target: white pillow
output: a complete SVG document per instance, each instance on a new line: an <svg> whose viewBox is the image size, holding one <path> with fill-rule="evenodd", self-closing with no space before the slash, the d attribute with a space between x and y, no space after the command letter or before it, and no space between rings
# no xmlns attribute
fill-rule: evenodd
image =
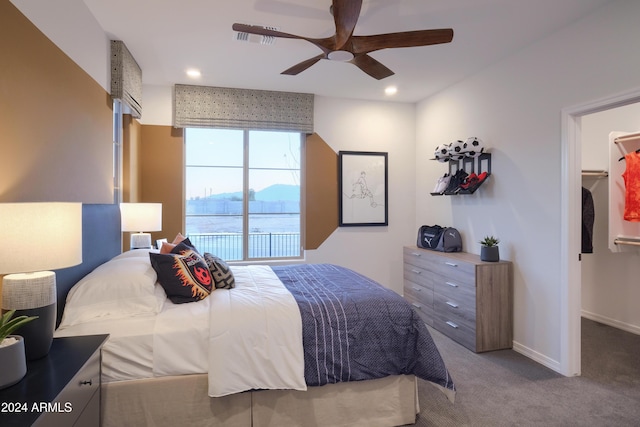
<svg viewBox="0 0 640 427"><path fill-rule="evenodd" d="M98 267L78 282L69 292L60 328L90 321L96 319L103 320L107 318L113 319L145 315L152 315L160 312L166 299L166 295L161 286L156 285L157 277L148 257L128 257L117 259L113 259Z"/></svg>
<svg viewBox="0 0 640 427"><path fill-rule="evenodd" d="M115 260L129 258L135 258L137 257L149 259L149 253L152 252L157 253L160 251L156 249L136 249L132 250L126 251L112 258L112 260Z"/></svg>

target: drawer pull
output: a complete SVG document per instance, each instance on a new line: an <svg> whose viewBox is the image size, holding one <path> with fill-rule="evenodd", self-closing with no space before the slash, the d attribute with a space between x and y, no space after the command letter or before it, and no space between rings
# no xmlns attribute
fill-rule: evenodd
<svg viewBox="0 0 640 427"><path fill-rule="evenodd" d="M416 257L421 257L422 254L421 254L417 252L412 252L412 255Z"/></svg>
<svg viewBox="0 0 640 427"><path fill-rule="evenodd" d="M455 288L459 287L460 286L456 284L451 282L444 282L449 286Z"/></svg>
<svg viewBox="0 0 640 427"><path fill-rule="evenodd" d="M412 269L411 271L414 273L418 275L422 273L421 272L420 270Z"/></svg>
<svg viewBox="0 0 640 427"><path fill-rule="evenodd" d="M447 321L446 324L455 329L458 329L459 327L458 325L453 322L449 321Z"/></svg>
<svg viewBox="0 0 640 427"><path fill-rule="evenodd" d="M459 306L459 305L453 302L447 301L446 304L453 308L458 308Z"/></svg>
<svg viewBox="0 0 640 427"><path fill-rule="evenodd" d="M451 262L445 262L446 265L453 267L458 267L458 264Z"/></svg>
<svg viewBox="0 0 640 427"><path fill-rule="evenodd" d="M418 309L421 309L421 305L416 303L412 303L413 306Z"/></svg>
<svg viewBox="0 0 640 427"><path fill-rule="evenodd" d="M92 381L91 379L87 381L82 381L81 380L80 385L87 385L91 386L92 385Z"/></svg>
<svg viewBox="0 0 640 427"><path fill-rule="evenodd" d="M417 286L413 286L412 288L415 292L416 291L420 292L422 290L421 288Z"/></svg>

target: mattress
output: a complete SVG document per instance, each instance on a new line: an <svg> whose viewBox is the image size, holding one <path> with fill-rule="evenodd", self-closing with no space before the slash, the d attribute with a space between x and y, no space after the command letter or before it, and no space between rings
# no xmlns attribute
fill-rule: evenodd
<svg viewBox="0 0 640 427"><path fill-rule="evenodd" d="M126 319L111 319L86 323L70 326L61 330L56 330L54 337L101 334L110 333L109 338L102 348L102 383L153 377L153 354L154 332L156 320L155 315L141 317Z"/></svg>

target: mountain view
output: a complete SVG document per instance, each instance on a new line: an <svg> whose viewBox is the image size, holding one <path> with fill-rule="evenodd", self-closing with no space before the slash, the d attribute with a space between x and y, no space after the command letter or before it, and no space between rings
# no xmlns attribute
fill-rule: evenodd
<svg viewBox="0 0 640 427"><path fill-rule="evenodd" d="M255 193L255 200L262 201L300 201L300 187L295 185L275 184ZM208 197L209 199L228 200L242 200L242 192L233 192L231 193L225 193L215 194Z"/></svg>

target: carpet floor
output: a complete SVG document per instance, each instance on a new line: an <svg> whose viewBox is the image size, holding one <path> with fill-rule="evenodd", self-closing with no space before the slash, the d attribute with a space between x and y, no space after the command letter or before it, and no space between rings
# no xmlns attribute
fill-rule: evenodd
<svg viewBox="0 0 640 427"><path fill-rule="evenodd" d="M414 426L595 426L640 426L640 336L582 318L582 375L578 377L565 377L512 350L506 350L475 354L435 330L430 330L457 387L456 403L449 402L443 394L429 383L419 380L419 398L421 411Z"/></svg>

